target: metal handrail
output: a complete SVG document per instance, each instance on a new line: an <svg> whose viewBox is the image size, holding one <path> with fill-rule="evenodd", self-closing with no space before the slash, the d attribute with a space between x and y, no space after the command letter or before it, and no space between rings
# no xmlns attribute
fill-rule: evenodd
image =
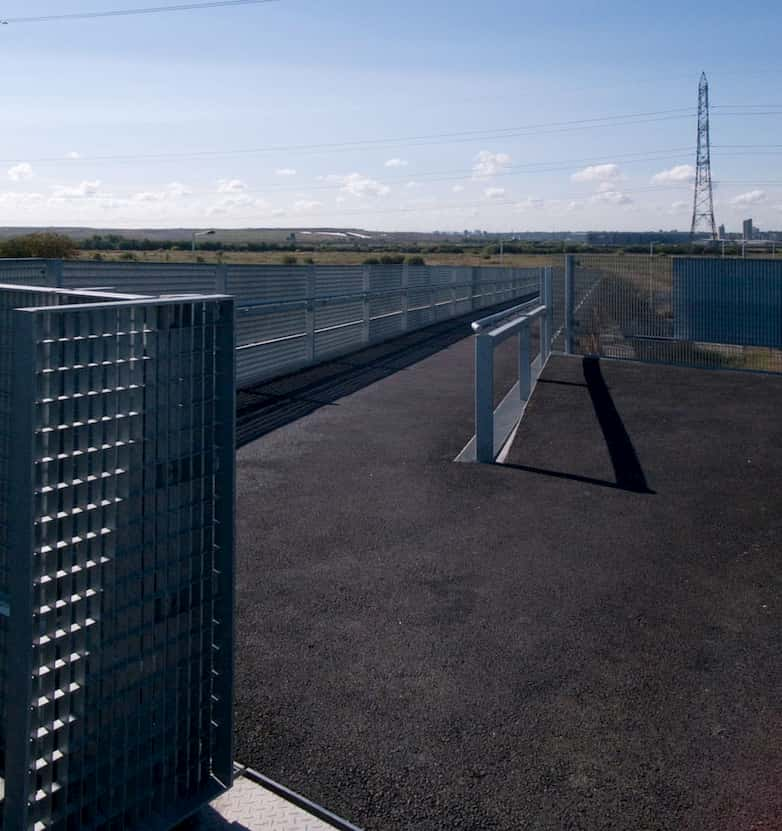
<svg viewBox="0 0 782 831"><path fill-rule="evenodd" d="M480 332L485 329L504 319L521 312L528 307L530 303L539 298L539 293L530 296L528 299L519 304L476 321L471 324L472 330L476 333Z"/></svg>
<svg viewBox="0 0 782 831"><path fill-rule="evenodd" d="M552 269L545 268L540 292L532 299L538 301L538 305L530 307L529 301L472 323L475 334L475 436L457 460L493 463L522 417L537 380L551 353L553 322ZM518 380L495 410L494 405L494 352L498 345L513 336L518 336ZM540 320L540 346L538 358L531 360L531 324Z"/></svg>

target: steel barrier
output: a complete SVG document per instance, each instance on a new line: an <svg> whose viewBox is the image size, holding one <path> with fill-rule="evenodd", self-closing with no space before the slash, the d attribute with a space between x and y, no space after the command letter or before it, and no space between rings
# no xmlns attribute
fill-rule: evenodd
<svg viewBox="0 0 782 831"><path fill-rule="evenodd" d="M225 297L143 298L0 284L0 730L3 828L19 831L115 828L166 831L232 783L235 367L233 299Z"/></svg>
<svg viewBox="0 0 782 831"><path fill-rule="evenodd" d="M537 290L541 269L522 269L391 265L369 266L275 266L142 263L41 260L0 260L0 282L25 282L65 288L107 287L117 290L159 296L212 293L233 295L236 300L237 326L237 380L242 388L343 355L434 323L513 300Z"/></svg>

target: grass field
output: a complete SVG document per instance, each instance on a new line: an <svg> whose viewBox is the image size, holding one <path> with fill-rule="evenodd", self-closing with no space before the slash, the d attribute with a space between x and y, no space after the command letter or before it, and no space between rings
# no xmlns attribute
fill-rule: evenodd
<svg viewBox="0 0 782 831"><path fill-rule="evenodd" d="M284 264L291 255L289 252L227 252L221 253L204 251L196 253L178 251L103 251L100 256L103 261L118 261L191 263L195 262L237 264ZM360 265L369 257L381 257L383 252L359 252L317 251L294 254L298 264L306 264L312 261L316 264L331 265ZM479 254L422 254L427 265L460 266L500 266L500 259L498 254L487 259ZM538 267L562 263L562 255L505 254L504 265L511 267ZM81 251L78 258L82 260L96 259L93 251Z"/></svg>

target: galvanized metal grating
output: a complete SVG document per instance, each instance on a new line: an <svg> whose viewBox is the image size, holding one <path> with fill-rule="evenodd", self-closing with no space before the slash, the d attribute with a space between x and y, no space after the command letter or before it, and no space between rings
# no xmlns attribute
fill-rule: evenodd
<svg viewBox="0 0 782 831"><path fill-rule="evenodd" d="M168 828L194 806L214 797L231 779L234 368L232 300L225 298L192 298L174 301L151 300L10 311L14 353L11 380L15 408L10 456L15 481L4 483L10 509L7 551L15 558L9 581L10 615L5 661L7 690L4 827L11 829L57 829Z"/></svg>

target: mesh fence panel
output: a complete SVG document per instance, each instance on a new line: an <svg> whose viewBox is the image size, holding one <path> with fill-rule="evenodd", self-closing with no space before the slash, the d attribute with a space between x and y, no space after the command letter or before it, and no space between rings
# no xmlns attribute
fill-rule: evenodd
<svg viewBox="0 0 782 831"><path fill-rule="evenodd" d="M766 261L734 261L644 256L584 255L575 258L573 289L574 349L577 353L660 363L679 364L696 367L782 372L782 263L770 264ZM557 287L565 284L563 276L554 282ZM559 292L555 290L555 309ZM562 348L561 338L555 348Z"/></svg>
<svg viewBox="0 0 782 831"><path fill-rule="evenodd" d="M12 494L3 555L15 558L8 572L9 630L4 667L10 666L3 731L6 742L4 828L15 831L168 828L231 781L231 737L234 400L233 308L230 299L200 298L174 301L97 302L87 306L64 294L21 298L0 294L12 336L11 364L0 377L3 387L13 389L12 443L4 492ZM28 305L57 301L60 306L8 311L20 299Z"/></svg>

